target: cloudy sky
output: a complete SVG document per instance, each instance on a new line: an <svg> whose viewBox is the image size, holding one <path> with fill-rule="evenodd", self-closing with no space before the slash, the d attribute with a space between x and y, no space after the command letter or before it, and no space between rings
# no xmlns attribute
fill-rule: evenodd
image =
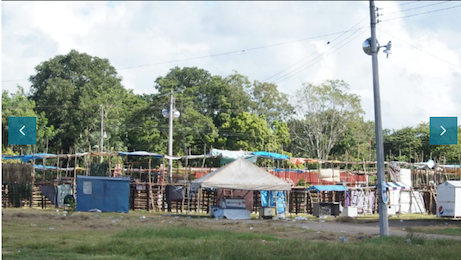
<svg viewBox="0 0 461 260"><path fill-rule="evenodd" d="M72 49L109 60L123 78L123 84L137 93L154 93L153 82L159 76L163 76L174 66L194 66L208 70L212 74L226 76L236 71L257 81L272 81L278 84L279 90L292 96L306 82L319 83L327 79L342 79L350 85L350 91L361 96L362 105L366 112L365 119L373 120L373 96L371 66L371 58L362 51L362 42L370 36L369 2L259 2L116 2L2 2L2 74L2 90L14 91L19 84L29 90L28 77L35 73L34 66L59 54L66 54ZM383 45L392 40L392 55L387 59L385 53L380 53L379 60L383 124L385 128L397 129L407 126L413 126L434 116L457 116L461 120L461 2L430 2L426 1L390 2L379 1L375 4L379 9L380 21L377 27L378 40Z"/></svg>

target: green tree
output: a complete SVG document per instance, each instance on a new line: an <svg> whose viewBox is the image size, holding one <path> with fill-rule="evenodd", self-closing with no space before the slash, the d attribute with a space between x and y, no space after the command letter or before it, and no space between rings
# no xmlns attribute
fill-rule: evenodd
<svg viewBox="0 0 461 260"><path fill-rule="evenodd" d="M163 118L158 108L152 104L154 104L152 95L137 95L129 91L127 100L125 98L125 105L127 108L127 118L125 124L122 126L123 134L122 138L129 151L142 150L159 153L167 153L167 146L168 136L166 131L160 127L161 123L160 122Z"/></svg>
<svg viewBox="0 0 461 260"><path fill-rule="evenodd" d="M303 88L297 91L297 110L299 118L292 121L290 126L292 135L294 140L295 148L300 150L302 155L327 160L333 147L342 139L347 131L351 127L351 123L356 121L363 113L358 95L347 93L348 89L348 84L340 80L328 80L318 85L307 83L303 84Z"/></svg>
<svg viewBox="0 0 461 260"><path fill-rule="evenodd" d="M222 145L228 149L233 150L237 150L254 151L263 150L276 151L277 147L277 143L272 133L271 129L267 126L267 122L264 116L259 116L255 114L251 114L247 112L244 112L232 118L227 122L223 124L221 134L222 141L226 141Z"/></svg>
<svg viewBox="0 0 461 260"><path fill-rule="evenodd" d="M250 93L251 98L254 103L254 107L252 112L256 113L256 114L265 116L269 124L277 120L280 121L285 121L289 119L294 114L294 110L293 106L289 103L287 94L278 91L277 85L271 83L254 81Z"/></svg>
<svg viewBox="0 0 461 260"><path fill-rule="evenodd" d="M38 113L34 112L35 102L28 99L23 87L19 86L15 93L8 93L8 91L2 91L2 151L8 146L8 117L37 117L37 152L44 152L48 141L52 140L54 136L54 127L48 125L48 120L44 112ZM19 152L18 148L22 147L24 153L29 153L34 152L32 146L29 145L25 146L15 146L12 151Z"/></svg>
<svg viewBox="0 0 461 260"><path fill-rule="evenodd" d="M39 113L45 113L51 124L55 126L55 137L49 146L59 150L68 151L75 146L80 150L85 150L89 148L97 148L100 143L96 140L99 136L101 116L101 107L104 113L105 130L108 136L104 141L120 147L121 138L120 127L124 122L125 116L125 108L122 103L128 93L121 83L121 78L108 60L71 50L67 55L59 55L47 61L43 62L36 67L36 74L30 77L32 94L31 98L37 105L35 110Z"/></svg>
<svg viewBox="0 0 461 260"><path fill-rule="evenodd" d="M375 126L373 121L364 121L361 117L356 120L349 123L351 123L347 130L343 136L331 150L331 155L335 158L340 160L355 161L361 161L365 160L372 161L376 159L376 153Z"/></svg>

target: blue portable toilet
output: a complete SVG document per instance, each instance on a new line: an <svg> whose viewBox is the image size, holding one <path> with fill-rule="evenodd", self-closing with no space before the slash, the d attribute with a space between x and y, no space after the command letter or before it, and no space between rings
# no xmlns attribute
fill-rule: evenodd
<svg viewBox="0 0 461 260"><path fill-rule="evenodd" d="M129 213L130 182L130 177L111 177L89 176L77 175L77 194L76 211L88 211L92 209L98 209L104 212L122 212Z"/></svg>

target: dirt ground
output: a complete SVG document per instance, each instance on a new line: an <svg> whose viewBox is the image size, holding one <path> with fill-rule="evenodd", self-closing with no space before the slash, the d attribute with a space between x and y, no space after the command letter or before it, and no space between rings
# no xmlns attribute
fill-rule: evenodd
<svg viewBox="0 0 461 260"><path fill-rule="evenodd" d="M163 213L150 213L145 211L131 212L127 214L112 213L67 212L52 210L30 209L2 209L2 232L8 232L8 228L14 226L18 227L22 226L30 228L52 228L57 230L76 229L82 230L87 229L105 229L120 230L130 227L160 227L171 226L226 230L238 232L251 232L274 235L280 237L319 240L336 240L343 236L351 241L365 239L379 235L379 224L377 220L365 220L346 218L317 219L311 218L304 220L289 219L273 220L262 220L258 219L242 220L215 219L203 216L199 217L192 215L188 216ZM448 219L428 220L417 220L389 220L389 227L390 235L406 236L410 233L405 230L409 227L415 227L440 226L440 228L449 227L461 227L461 221ZM444 238L461 240L461 236L430 234L420 234L427 238Z"/></svg>

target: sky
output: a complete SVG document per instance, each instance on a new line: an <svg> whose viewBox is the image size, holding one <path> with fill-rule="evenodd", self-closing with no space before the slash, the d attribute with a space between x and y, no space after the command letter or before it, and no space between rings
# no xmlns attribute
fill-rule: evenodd
<svg viewBox="0 0 461 260"><path fill-rule="evenodd" d="M305 82L317 84L329 79L340 79L349 84L350 92L360 96L366 120L374 120L374 111L371 57L362 52L362 44L370 35L369 1L360 1L250 2L142 2L61 2L1 2L2 37L1 66L2 90L16 91L18 84L29 90L31 84L27 79L35 73L35 66L58 55L66 54L73 50L108 59L122 77L122 84L136 93L155 93L154 82L157 77L164 76L175 66L203 68L214 75L228 76L236 71L252 80L276 82L280 91L293 97ZM392 41L392 54L387 58L382 48L378 58L383 128L396 129L426 122L433 116L456 116L461 121L461 17L461 2L452 1L436 2L426 1L379 1L377 36L382 47Z"/></svg>

